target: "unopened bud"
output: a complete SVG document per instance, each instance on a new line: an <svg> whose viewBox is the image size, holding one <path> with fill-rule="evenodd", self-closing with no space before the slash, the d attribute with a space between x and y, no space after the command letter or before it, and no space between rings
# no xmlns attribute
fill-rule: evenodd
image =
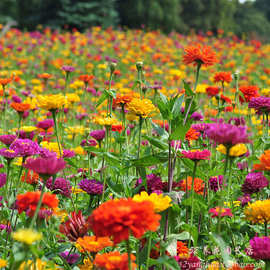
<svg viewBox="0 0 270 270"><path fill-rule="evenodd" d="M136 64L137 71L141 71L143 66L143 62L142 61L138 61Z"/></svg>
<svg viewBox="0 0 270 270"><path fill-rule="evenodd" d="M116 68L116 66L117 64L113 62L110 62L109 65L110 70L111 74L114 73L114 72Z"/></svg>

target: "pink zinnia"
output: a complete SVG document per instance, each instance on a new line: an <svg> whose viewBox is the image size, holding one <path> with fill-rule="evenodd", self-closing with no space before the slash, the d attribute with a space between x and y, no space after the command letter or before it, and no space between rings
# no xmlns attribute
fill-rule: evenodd
<svg viewBox="0 0 270 270"><path fill-rule="evenodd" d="M191 151L183 151L182 153L184 158L186 158L190 159L194 161L204 160L208 159L209 160L211 153L210 151L205 149L206 150L199 151L201 150Z"/></svg>
<svg viewBox="0 0 270 270"><path fill-rule="evenodd" d="M214 218L215 217L220 217L218 216L223 217L228 216L232 217L233 216L230 208L226 208L216 207L215 208L211 208L209 211L210 214L211 212L212 216L210 217Z"/></svg>
<svg viewBox="0 0 270 270"><path fill-rule="evenodd" d="M54 157L46 158L39 157L34 159L29 157L24 165L24 167L25 167L37 173L43 178L47 179L47 178L56 174L65 168L66 163L63 158L57 159L59 158Z"/></svg>

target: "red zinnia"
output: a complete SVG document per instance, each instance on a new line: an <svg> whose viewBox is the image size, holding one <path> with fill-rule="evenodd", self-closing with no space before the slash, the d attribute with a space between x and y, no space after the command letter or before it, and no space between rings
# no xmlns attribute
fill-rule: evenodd
<svg viewBox="0 0 270 270"><path fill-rule="evenodd" d="M198 194L203 195L204 191L204 187L205 185L203 180L199 178L194 178L194 191ZM192 177L188 176L187 179L182 180L180 183L180 187L182 191L190 191L192 188Z"/></svg>
<svg viewBox="0 0 270 270"><path fill-rule="evenodd" d="M225 103L227 103L231 104L232 103L231 99L223 95L220 96L221 100Z"/></svg>
<svg viewBox="0 0 270 270"><path fill-rule="evenodd" d="M249 86L243 86L238 89L242 92L243 96L244 94L244 100L242 96L239 96L239 99L241 103L246 102L250 102L251 98L255 97L259 97L258 90L260 89L256 86L252 86L253 85Z"/></svg>
<svg viewBox="0 0 270 270"><path fill-rule="evenodd" d="M23 212L24 211L26 212L28 216L33 217L34 214L40 198L41 192L39 191L35 191L37 192L28 192L24 194L21 194L17 195L17 199L16 204L18 211L19 214ZM47 208L52 209L57 207L59 202L56 196L56 195L48 193L44 193L40 210L49 209Z"/></svg>
<svg viewBox="0 0 270 270"><path fill-rule="evenodd" d="M217 72L214 77L214 81L215 83L220 82L224 83L225 82L230 83L232 81L232 77L230 72Z"/></svg>
<svg viewBox="0 0 270 270"><path fill-rule="evenodd" d="M208 96L213 97L213 96L217 96L219 92L219 88L214 86L210 86L206 88L206 92Z"/></svg>
<svg viewBox="0 0 270 270"><path fill-rule="evenodd" d="M146 231L154 231L158 228L159 224L160 216L154 212L154 208L153 203L149 201L137 202L130 199L111 200L102 204L96 209L94 210L92 214L89 218L90 225L93 231L97 237L112 236L115 244L116 244L124 240L128 240L131 232L135 238L141 238Z"/></svg>
<svg viewBox="0 0 270 270"><path fill-rule="evenodd" d="M217 61L216 55L214 51L208 46L201 47L201 45L196 45L198 46L189 46L186 48L185 49L185 54L183 57L183 62L188 65L189 64L194 63L195 67L198 63L199 64L207 66L210 66L216 63Z"/></svg>

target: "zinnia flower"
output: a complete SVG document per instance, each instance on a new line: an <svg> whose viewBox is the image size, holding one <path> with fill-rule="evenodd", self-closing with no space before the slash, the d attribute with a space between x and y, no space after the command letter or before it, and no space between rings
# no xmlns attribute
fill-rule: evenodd
<svg viewBox="0 0 270 270"><path fill-rule="evenodd" d="M209 211L210 214L211 212L212 216L210 217L214 218L215 217L220 217L218 216L223 217L228 216L232 217L233 216L230 208L226 208L216 207L215 208L211 208Z"/></svg>
<svg viewBox="0 0 270 270"><path fill-rule="evenodd" d="M255 237L250 240L250 246L252 251L250 255L250 257L251 257L256 260L270 260L270 238L266 236L262 236L264 237Z"/></svg>
<svg viewBox="0 0 270 270"><path fill-rule="evenodd" d="M244 194L250 194L258 192L262 189L268 186L269 182L267 178L260 172L251 172L246 176L244 184L243 184L241 189Z"/></svg>
<svg viewBox="0 0 270 270"><path fill-rule="evenodd" d="M113 244L109 237L103 237L89 236L85 236L82 238L78 238L76 242L82 250L82 252L86 252L84 251L90 252L94 252L96 253L100 251L106 247L114 245Z"/></svg>
<svg viewBox="0 0 270 270"><path fill-rule="evenodd" d="M69 265L71 265L75 264L78 260L80 256L79 254L75 253L71 253L68 251L64 251L66 252L61 252L60 255L62 257L66 260Z"/></svg>
<svg viewBox="0 0 270 270"><path fill-rule="evenodd" d="M40 198L40 191L35 191L37 192L26 192L25 194L21 194L17 195L17 199L16 204L19 214L23 212L24 210L28 216L32 217L34 214L38 203ZM48 193L44 193L40 210L57 208L58 204L58 200L56 196L56 195Z"/></svg>
<svg viewBox="0 0 270 270"><path fill-rule="evenodd" d="M22 228L17 231L12 233L12 238L17 241L24 243L28 245L32 245L35 242L42 239L42 234L32 230L33 229L24 229Z"/></svg>
<svg viewBox="0 0 270 270"><path fill-rule="evenodd" d="M242 92L243 96L244 94L244 98L241 96L239 96L239 99L241 103L246 102L250 102L252 98L259 97L258 90L260 89L256 86L243 86L238 89Z"/></svg>
<svg viewBox="0 0 270 270"><path fill-rule="evenodd" d="M206 88L206 92L209 97L217 96L219 92L219 88L214 86L210 86Z"/></svg>
<svg viewBox="0 0 270 270"><path fill-rule="evenodd" d="M130 111L134 114L143 118L151 117L153 113L157 110L155 106L153 104L151 100L147 99L134 98L128 105L127 107L129 111Z"/></svg>
<svg viewBox="0 0 270 270"><path fill-rule="evenodd" d="M60 194L67 197L70 197L72 190L71 184L70 183L67 179L61 178L57 178L54 180L51 176L46 182L46 187L52 191L54 191L55 194Z"/></svg>
<svg viewBox="0 0 270 270"><path fill-rule="evenodd" d="M153 203L155 212L161 212L165 210L171 206L171 204L170 204L172 200L171 199L169 196L164 196L163 194L159 194L153 193L149 195L144 191L139 194L135 195L133 198L133 200L139 202L146 201L150 201Z"/></svg>
<svg viewBox="0 0 270 270"><path fill-rule="evenodd" d="M197 140L200 136L201 135L200 132L199 132L192 128L190 128L187 132L185 136L185 139L189 141Z"/></svg>
<svg viewBox="0 0 270 270"><path fill-rule="evenodd" d="M198 194L203 195L204 191L204 187L205 185L203 180L199 178L194 178L194 191ZM180 182L180 186L181 190L186 192L188 189L189 192L192 188L192 177L188 176L187 179L185 179ZM187 190L186 189L187 187Z"/></svg>
<svg viewBox="0 0 270 270"><path fill-rule="evenodd" d="M98 181L94 179L84 179L80 181L78 185L81 189L90 195L98 195L102 194L103 190L103 184Z"/></svg>
<svg viewBox="0 0 270 270"><path fill-rule="evenodd" d="M60 225L59 230L59 231L67 236L70 241L75 242L77 241L77 239L86 235L89 229L89 225L88 224L83 216L81 211L77 212L79 213L73 212L71 212L71 217L64 223Z"/></svg>
<svg viewBox="0 0 270 270"><path fill-rule="evenodd" d="M186 48L185 49L185 53L183 56L183 62L187 65L193 63L195 67L197 64L208 66L214 65L217 61L216 55L214 51L208 46L201 47L201 45L196 45L198 46L189 46Z"/></svg>
<svg viewBox="0 0 270 270"><path fill-rule="evenodd" d="M95 130L91 132L90 133L89 135L98 141L102 141L104 139L105 135L105 130L101 129L103 130Z"/></svg>
<svg viewBox="0 0 270 270"><path fill-rule="evenodd" d="M237 144L233 146L229 149L229 156L232 157L238 157L244 155L248 150L245 144ZM227 148L222 144L220 144L216 149L216 150L225 155L226 155L227 151Z"/></svg>
<svg viewBox="0 0 270 270"><path fill-rule="evenodd" d="M35 142L29 139L17 139L10 145L10 149L16 151L20 157L26 157L39 154L40 152L40 146Z"/></svg>
<svg viewBox="0 0 270 270"><path fill-rule="evenodd" d="M232 80L232 76L230 72L217 72L214 76L214 81L215 83L220 82L224 83L225 82L230 83Z"/></svg>
<svg viewBox="0 0 270 270"><path fill-rule="evenodd" d="M266 200L262 200L264 201L258 200L253 203L248 205L244 212L246 216L246 219L255 224L265 223L269 223L270 219L270 199Z"/></svg>
<svg viewBox="0 0 270 270"><path fill-rule="evenodd" d="M270 170L270 148L269 150L265 150L264 154L261 155L259 159L260 161L260 163L258 164L254 164L254 169L257 170L262 171L266 171Z"/></svg>
<svg viewBox="0 0 270 270"><path fill-rule="evenodd" d="M7 160L11 160L18 156L18 152L16 151L4 148L5 149L0 149L0 155L7 159Z"/></svg>
<svg viewBox="0 0 270 270"><path fill-rule="evenodd" d="M42 178L47 179L51 176L55 175L57 173L65 168L66 163L62 158L60 159L55 158L57 157L45 158L39 157L34 159L29 157L24 165L24 167L25 167L34 171L40 175L41 175Z"/></svg>
<svg viewBox="0 0 270 270"><path fill-rule="evenodd" d="M260 97L252 97L250 101L249 102L248 107L250 108L254 108L257 113L260 114L264 114L262 113L269 114L270 110L270 97L266 97L262 96Z"/></svg>
<svg viewBox="0 0 270 270"><path fill-rule="evenodd" d="M200 160L209 160L210 158L211 152L208 150L206 149L201 151L199 150L192 151L194 150L188 151L182 151L182 154L184 158L187 158L193 161L198 162Z"/></svg>
<svg viewBox="0 0 270 270"><path fill-rule="evenodd" d="M64 95L60 94L56 94L54 95L39 95L37 98L37 99L39 103L39 107L40 107L43 109L50 111L54 111L63 107L63 106L66 102Z"/></svg>
<svg viewBox="0 0 270 270"><path fill-rule="evenodd" d="M125 270L129 269L128 260L128 253L120 254L119 251L113 251L115 252L111 252L102 254L97 254L94 261L94 265L101 269L112 270ZM132 253L131 255L131 269L136 269L136 265L134 262L136 258L135 257Z"/></svg>
<svg viewBox="0 0 270 270"><path fill-rule="evenodd" d="M220 124L218 123L211 123L213 124L208 124L208 127L205 133L209 138L211 140L219 144L222 144L226 146L232 146L241 143L249 143L250 141L248 138L249 134L246 133L247 127L245 126L237 126L225 123Z"/></svg>
<svg viewBox="0 0 270 270"><path fill-rule="evenodd" d="M150 174L146 176L147 188L148 194L150 194L158 190L162 191L163 187L163 184L161 179L158 175L152 174ZM142 180L140 177L136 182L135 187L142 184ZM143 184L140 190L141 191L145 191L145 186L144 188Z"/></svg>
<svg viewBox="0 0 270 270"><path fill-rule="evenodd" d="M6 183L6 174L4 173L0 173L0 188L4 186Z"/></svg>
<svg viewBox="0 0 270 270"><path fill-rule="evenodd" d="M214 190L212 191L216 192L220 189L218 188L221 188L223 184L224 176L222 175L218 175L216 178L215 176L210 178L208 182L209 182L209 186L210 190Z"/></svg>
<svg viewBox="0 0 270 270"><path fill-rule="evenodd" d="M194 270L201 269L201 263L199 258L192 253L188 258L178 256L174 257L175 259L178 263L181 268L181 270Z"/></svg>
<svg viewBox="0 0 270 270"><path fill-rule="evenodd" d="M12 143L17 137L16 135L8 134L6 135L0 135L0 141L8 147L12 144Z"/></svg>
<svg viewBox="0 0 270 270"><path fill-rule="evenodd" d="M94 210L92 214L89 218L90 225L96 236L100 237L105 236L112 236L115 244L128 239L131 232L135 238L141 238L146 231L154 231L158 228L159 224L160 216L154 212L154 207L153 203L149 201L137 202L130 198L128 199L110 200L100 205L98 208Z"/></svg>
<svg viewBox="0 0 270 270"><path fill-rule="evenodd" d="M12 102L10 106L19 113L22 113L30 109L30 104L26 104L22 103Z"/></svg>

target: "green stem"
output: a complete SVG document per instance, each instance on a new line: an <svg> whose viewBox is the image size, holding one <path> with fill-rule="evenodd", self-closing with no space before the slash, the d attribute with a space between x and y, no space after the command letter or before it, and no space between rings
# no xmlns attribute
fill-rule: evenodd
<svg viewBox="0 0 270 270"><path fill-rule="evenodd" d="M195 194L194 189L194 183L196 172L198 162L196 161L195 160L194 165L192 176L192 185L191 190L192 194L191 203L191 230L193 225L194 211L194 192ZM190 248L191 240L191 234L190 234L188 247Z"/></svg>
<svg viewBox="0 0 270 270"><path fill-rule="evenodd" d="M269 132L269 120L268 113L265 114L266 118L266 138L268 138Z"/></svg>
<svg viewBox="0 0 270 270"><path fill-rule="evenodd" d="M201 66L200 62L199 64L198 62L196 72L196 77L194 86L194 90L193 91L194 95L192 97L187 109L186 113L183 123L184 126L186 124L187 120L192 104L195 97L196 89L198 84L199 78L199 73Z"/></svg>
<svg viewBox="0 0 270 270"><path fill-rule="evenodd" d="M129 238L126 242L127 247L128 259L128 269L131 270L132 270L131 259L131 251L130 247Z"/></svg>
<svg viewBox="0 0 270 270"><path fill-rule="evenodd" d="M267 228L268 224L266 221L264 224L265 234L265 236L268 236L268 226Z"/></svg>
<svg viewBox="0 0 270 270"><path fill-rule="evenodd" d="M137 159L139 159L140 154L141 140L141 133L143 121L143 119L140 115L139 124L139 135L138 144Z"/></svg>
<svg viewBox="0 0 270 270"><path fill-rule="evenodd" d="M58 133L58 130L56 118L56 111L54 110L53 109L52 114L53 118L55 127L55 131L57 140L58 147L59 149L60 157L62 157L62 153L60 141Z"/></svg>
<svg viewBox="0 0 270 270"><path fill-rule="evenodd" d="M149 234L147 246L147 254L146 265L146 269L150 268L149 267L150 254L151 250L152 237L152 233L150 230Z"/></svg>
<svg viewBox="0 0 270 270"><path fill-rule="evenodd" d="M102 194L101 203L103 203L104 199L106 184L105 167L104 169L105 164L105 160L104 155L102 160L101 177L101 181L103 181L103 190ZM105 125L106 130L105 137L105 153L107 153L108 149L109 139L109 135L110 127L106 126Z"/></svg>
<svg viewBox="0 0 270 270"><path fill-rule="evenodd" d="M7 99L5 89L5 85L2 85L3 89L4 102L4 106L3 119L4 117L3 122L3 133L6 133L6 117L7 103Z"/></svg>
<svg viewBox="0 0 270 270"><path fill-rule="evenodd" d="M265 263L265 270L269 270L270 268L270 260L266 260L264 261Z"/></svg>
<svg viewBox="0 0 270 270"><path fill-rule="evenodd" d="M128 140L127 135L126 120L124 106L124 104L122 104L122 119L124 127L123 132L124 132L125 142L127 154L129 154Z"/></svg>
<svg viewBox="0 0 270 270"><path fill-rule="evenodd" d="M45 189L46 181L44 178L43 181L44 179L43 183L40 196L36 209L34 215L30 224L30 228L33 228L34 223L35 224L39 211L41 207L44 193Z"/></svg>
<svg viewBox="0 0 270 270"><path fill-rule="evenodd" d="M229 157L229 172L227 180L228 185L227 192L227 202L229 202L230 198L231 181L231 175L232 171L231 167L232 168L233 159ZM231 207L233 207L232 202L233 201L231 196Z"/></svg>

